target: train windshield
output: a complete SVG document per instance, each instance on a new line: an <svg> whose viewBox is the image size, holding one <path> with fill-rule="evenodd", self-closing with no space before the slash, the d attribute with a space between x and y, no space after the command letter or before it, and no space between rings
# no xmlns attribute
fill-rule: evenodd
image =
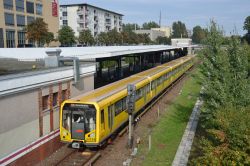
<svg viewBox="0 0 250 166"><path fill-rule="evenodd" d="M94 106L95 105L84 104L80 104L66 103L63 108L63 113L62 124L64 128L73 134L74 133L80 133L80 135L83 135L83 133L88 133L96 129L96 124L95 126L96 120L96 110Z"/></svg>

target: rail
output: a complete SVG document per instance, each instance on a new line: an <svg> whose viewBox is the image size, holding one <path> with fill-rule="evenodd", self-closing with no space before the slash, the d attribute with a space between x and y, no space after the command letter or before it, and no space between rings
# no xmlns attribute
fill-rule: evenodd
<svg viewBox="0 0 250 166"><path fill-rule="evenodd" d="M63 158L56 164L54 165L59 166L91 166L101 155L101 153L97 151L84 151L82 152L78 150L75 150Z"/></svg>

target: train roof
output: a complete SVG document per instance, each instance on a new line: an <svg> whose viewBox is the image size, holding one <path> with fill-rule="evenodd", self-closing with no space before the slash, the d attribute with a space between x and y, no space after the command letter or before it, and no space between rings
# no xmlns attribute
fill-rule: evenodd
<svg viewBox="0 0 250 166"><path fill-rule="evenodd" d="M190 58L183 57L178 59L177 59L159 66L154 68L149 69L145 71L141 72L126 78L115 82L97 89L93 90L82 95L77 96L69 100L73 102L75 101L94 102L95 102L99 101L108 97L118 92L126 89L128 84L135 84L144 80L148 80L148 77L151 77L158 73L167 69L167 68L171 68L170 69L175 66L177 66L182 62L183 62Z"/></svg>

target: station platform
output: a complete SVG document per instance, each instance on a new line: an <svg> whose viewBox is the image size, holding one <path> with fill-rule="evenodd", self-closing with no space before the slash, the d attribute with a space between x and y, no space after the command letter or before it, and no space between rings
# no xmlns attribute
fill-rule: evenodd
<svg viewBox="0 0 250 166"><path fill-rule="evenodd" d="M23 148L10 155L1 161L0 166L5 165L14 166L19 165L32 166L38 164L42 161L48 157L63 146L66 145L61 142L60 141L60 137L58 134L58 132L56 132L46 136L47 137L42 138ZM22 157L19 156L21 155Z"/></svg>

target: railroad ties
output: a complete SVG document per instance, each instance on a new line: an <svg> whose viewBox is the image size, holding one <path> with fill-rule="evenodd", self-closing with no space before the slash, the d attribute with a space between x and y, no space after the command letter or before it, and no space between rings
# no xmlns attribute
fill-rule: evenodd
<svg viewBox="0 0 250 166"><path fill-rule="evenodd" d="M90 166L101 156L100 152L96 151L92 151L86 150L82 152L78 150L75 150L70 153L70 154L66 156L55 165L58 166Z"/></svg>

